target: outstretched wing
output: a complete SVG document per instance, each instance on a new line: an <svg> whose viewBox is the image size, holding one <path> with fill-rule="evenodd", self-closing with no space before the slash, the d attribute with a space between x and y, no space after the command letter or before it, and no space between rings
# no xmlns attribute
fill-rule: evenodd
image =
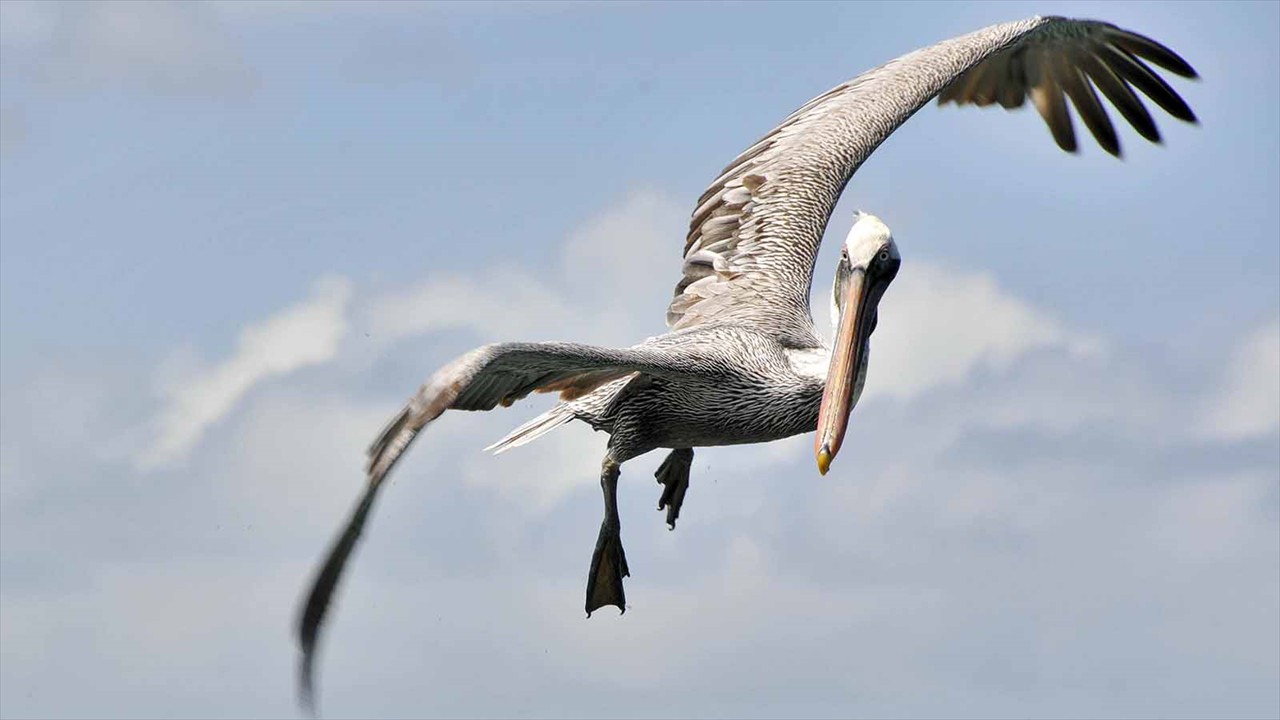
<svg viewBox="0 0 1280 720"><path fill-rule="evenodd" d="M845 83L808 102L734 160L702 195L694 212L686 242L683 275L667 312L667 324L675 330L713 321L751 325L797 347L818 345L807 303L813 268L828 219L848 179L883 141L933 97L961 104L1020 106L1029 97L1046 120L1058 144L1067 151L1077 150L1064 92L1106 151L1119 155L1119 140L1093 87L1097 87L1144 138L1159 142L1159 131L1132 88L1136 88L1177 119L1196 122L1188 105L1150 69L1144 60L1184 77L1197 76L1188 64L1165 46L1107 23L1046 17L996 25L910 53Z"/></svg>
<svg viewBox="0 0 1280 720"><path fill-rule="evenodd" d="M663 353L661 341L621 350L566 343L505 343L483 346L464 355L437 371L391 420L368 450L367 484L343 530L331 548L307 596L299 621L298 631L301 654L299 669L300 696L305 706L311 707L313 696L313 666L318 636L328 607L344 567L363 530L384 479L421 430L447 410L490 410L501 404L505 406L533 392L560 392L563 399L573 399L613 380L638 372L663 377L677 377L694 370L698 358L694 354Z"/></svg>

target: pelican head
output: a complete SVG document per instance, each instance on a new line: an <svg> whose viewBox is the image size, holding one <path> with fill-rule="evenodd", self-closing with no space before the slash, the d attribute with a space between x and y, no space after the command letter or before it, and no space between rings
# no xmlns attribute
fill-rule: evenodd
<svg viewBox="0 0 1280 720"><path fill-rule="evenodd" d="M818 468L825 475L841 446L850 415L861 394L868 363L868 340L876 325L878 303L898 271L901 259L890 229L875 215L859 212L844 242L835 280L833 314L837 330L832 352L826 385L820 408L815 446Z"/></svg>

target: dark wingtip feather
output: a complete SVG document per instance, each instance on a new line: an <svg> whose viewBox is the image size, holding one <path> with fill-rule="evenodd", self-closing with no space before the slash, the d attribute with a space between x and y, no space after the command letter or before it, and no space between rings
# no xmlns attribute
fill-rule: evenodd
<svg viewBox="0 0 1280 720"><path fill-rule="evenodd" d="M1198 122L1193 112L1184 100L1162 79L1140 60L1121 47L1103 44L1101 48L1109 64L1121 78L1131 83L1172 116L1181 120L1194 124Z"/></svg>
<svg viewBox="0 0 1280 720"><path fill-rule="evenodd" d="M1113 137L1105 141L1100 137L1095 134L1095 137L1098 141L1100 146L1110 155L1118 159L1123 159L1123 150L1119 140Z"/></svg>
<svg viewBox="0 0 1280 720"><path fill-rule="evenodd" d="M1077 61L1094 86L1104 94L1110 102L1139 134L1150 142L1157 144L1162 142L1158 127L1145 107L1129 87L1108 67L1094 55L1086 52L1079 55Z"/></svg>
<svg viewBox="0 0 1280 720"><path fill-rule="evenodd" d="M1110 41L1134 54L1151 62L1158 66L1185 78L1198 79L1199 75L1196 71L1188 62L1167 46L1141 34L1117 28L1110 35Z"/></svg>
<svg viewBox="0 0 1280 720"><path fill-rule="evenodd" d="M299 704L305 715L315 718L318 714L315 702L313 680L313 671L314 653L304 651L299 659L299 674L298 678L299 688Z"/></svg>
<svg viewBox="0 0 1280 720"><path fill-rule="evenodd" d="M1074 126L1064 93L1063 86L1056 60L1050 57L1040 58L1038 65L1043 75L1043 81L1037 92L1039 97L1043 99L1043 106L1037 101L1037 107L1048 125L1056 144L1063 150L1070 153L1076 153L1078 149Z"/></svg>
<svg viewBox="0 0 1280 720"><path fill-rule="evenodd" d="M341 574L362 532L381 484L376 479L371 479L342 533L334 543L311 587L299 618L297 629L300 653L298 672L299 704L309 715L315 715L314 670L315 657L320 632L334 592L341 578Z"/></svg>
<svg viewBox="0 0 1280 720"><path fill-rule="evenodd" d="M1193 110L1184 102L1182 102L1178 113L1170 112L1178 119L1193 125L1198 125L1199 121ZM1178 101L1181 101L1180 96Z"/></svg>
<svg viewBox="0 0 1280 720"><path fill-rule="evenodd" d="M1074 106L1077 114L1098 143L1105 151L1116 157L1120 157L1120 144L1115 129L1092 87L1080 69L1062 62L1055 70L1055 74Z"/></svg>

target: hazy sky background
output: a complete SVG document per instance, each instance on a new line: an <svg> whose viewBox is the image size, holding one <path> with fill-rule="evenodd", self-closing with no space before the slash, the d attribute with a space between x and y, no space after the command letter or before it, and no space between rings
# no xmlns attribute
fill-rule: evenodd
<svg viewBox="0 0 1280 720"><path fill-rule="evenodd" d="M1036 113L928 107L886 143L853 180L828 232L843 237L855 207L877 213L893 227L905 264L882 306L867 392L832 474L817 476L808 436L760 447L699 450L678 530L669 533L656 506L658 452L624 465L620 498L630 569L628 613L582 613L584 581L601 514L596 473L606 437L575 425L496 459L478 450L551 403L541 396L502 413L446 415L402 462L341 593L321 658L321 702L327 716L1049 716L1276 717L1280 707L1280 4L1172 3L541 5L39 3L0 2L0 680L3 717L295 716L293 614L314 566L362 484L362 449L408 394L438 366L482 341L564 339L625 345L661 331L692 203L725 163L812 95L913 48L998 22L1046 12L1105 19L1169 43L1200 71L1203 81L1170 80L1203 120L1194 128L1153 109L1166 143L1153 147L1124 127L1122 163L1087 141L1079 158L1060 153ZM816 278L821 323L837 250L828 243Z"/></svg>

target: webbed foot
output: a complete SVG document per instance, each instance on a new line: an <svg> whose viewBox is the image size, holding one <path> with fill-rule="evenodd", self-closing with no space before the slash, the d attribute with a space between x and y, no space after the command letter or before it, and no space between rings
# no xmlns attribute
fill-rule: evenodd
<svg viewBox="0 0 1280 720"><path fill-rule="evenodd" d="M625 613L625 597L622 577L630 576L618 526L607 521L602 525L591 563L586 593L586 611L589 617L593 611L612 604Z"/></svg>
<svg viewBox="0 0 1280 720"><path fill-rule="evenodd" d="M667 509L667 522L670 528L674 529L689 483L689 475L693 457L692 448L674 449L665 459L655 474L657 481L664 486L658 505L658 510Z"/></svg>

